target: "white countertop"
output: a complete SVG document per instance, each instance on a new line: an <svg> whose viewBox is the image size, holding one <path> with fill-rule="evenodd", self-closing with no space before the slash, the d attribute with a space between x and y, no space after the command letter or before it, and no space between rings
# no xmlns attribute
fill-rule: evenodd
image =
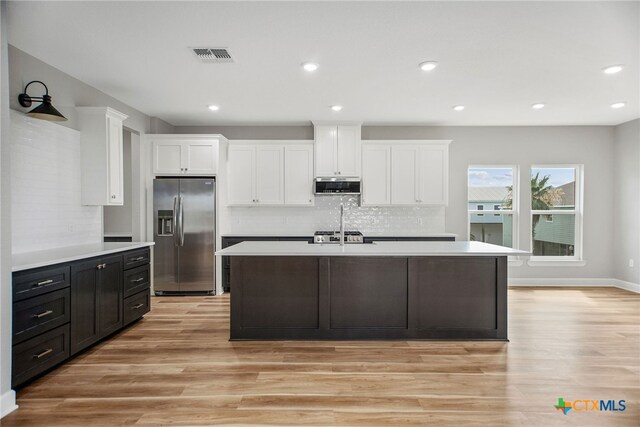
<svg viewBox="0 0 640 427"><path fill-rule="evenodd" d="M116 242L112 243L101 243L86 245L65 247L42 251L16 254L12 255L12 271L14 272L56 264L75 261L81 259L99 256L140 248L154 246L155 242Z"/></svg>
<svg viewBox="0 0 640 427"><path fill-rule="evenodd" d="M452 242L379 242L368 244L347 244L343 246L336 244L310 244L306 242L271 241L269 242L243 242L218 251L215 255L234 256L504 256L529 255L529 252L509 248L485 243L464 241Z"/></svg>
<svg viewBox="0 0 640 427"><path fill-rule="evenodd" d="M418 238L423 237L457 237L457 234L444 232L440 233L435 232L433 233L417 233L395 232L397 233L389 232L373 232L369 233L363 233L364 238L387 237L399 238L412 237ZM227 233L222 235L221 237L309 237L307 238L313 237L314 233L296 233L292 234L274 233L267 234L249 233Z"/></svg>

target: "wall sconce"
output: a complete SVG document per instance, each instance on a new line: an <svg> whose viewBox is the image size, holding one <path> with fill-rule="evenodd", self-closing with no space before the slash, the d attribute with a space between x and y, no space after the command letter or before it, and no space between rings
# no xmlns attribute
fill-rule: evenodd
<svg viewBox="0 0 640 427"><path fill-rule="evenodd" d="M31 81L24 87L24 93L19 94L18 99L21 106L26 108L31 106L33 102L41 102L41 104L25 114L29 116L40 119L50 121L64 121L68 120L51 104L51 96L48 95L48 88L42 81ZM33 83L39 83L43 85L45 89L45 94L40 97L32 97L27 94L27 88Z"/></svg>

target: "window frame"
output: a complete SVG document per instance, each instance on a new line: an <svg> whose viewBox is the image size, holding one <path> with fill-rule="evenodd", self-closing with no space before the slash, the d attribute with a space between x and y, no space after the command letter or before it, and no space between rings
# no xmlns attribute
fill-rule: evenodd
<svg viewBox="0 0 640 427"><path fill-rule="evenodd" d="M471 234L471 219L472 215L492 214L499 213L500 216L511 215L512 221L512 248L519 249L519 245L520 241L519 236L519 222L520 188L520 169L518 164L469 164L467 167L467 175L466 179L467 187L467 198L466 202L467 210L467 239L469 239ZM470 191L469 178L469 173L470 169L511 169L513 178L512 205L512 209L489 210L485 210L483 205L483 210L469 209L469 195ZM509 256L509 266L521 266L523 262L518 256ZM473 203L476 205L479 203Z"/></svg>
<svg viewBox="0 0 640 427"><path fill-rule="evenodd" d="M575 173L574 209L570 210L562 209L540 210L535 210L531 209L531 195L527 201L529 208L529 217L528 232L530 243L529 248L531 255L527 263L532 266L566 266L587 265L583 257L583 218L584 164L531 164L529 170L529 180L530 180L534 169L574 169ZM574 256L550 256L534 255L533 222L534 215L574 215L575 219L574 230ZM553 224L553 220L548 222Z"/></svg>

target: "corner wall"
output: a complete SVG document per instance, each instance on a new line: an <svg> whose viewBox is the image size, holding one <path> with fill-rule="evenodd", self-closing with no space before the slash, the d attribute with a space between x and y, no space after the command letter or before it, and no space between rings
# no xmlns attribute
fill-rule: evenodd
<svg viewBox="0 0 640 427"><path fill-rule="evenodd" d="M1 1L0 6L0 418L16 409L15 393L11 388L11 361L12 307L11 274L11 222L10 218L11 210L10 162L9 117L9 104L8 95L9 91L7 58L8 58L6 1Z"/></svg>
<svg viewBox="0 0 640 427"><path fill-rule="evenodd" d="M615 127L614 146L614 183L613 188L614 200L612 221L613 225L613 276L618 280L634 284L640 288L640 118ZM629 260L633 261L633 267L629 266Z"/></svg>

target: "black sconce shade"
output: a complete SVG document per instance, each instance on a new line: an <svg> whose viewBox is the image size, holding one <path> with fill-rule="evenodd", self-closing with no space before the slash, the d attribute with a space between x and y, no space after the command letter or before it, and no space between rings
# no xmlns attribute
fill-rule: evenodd
<svg viewBox="0 0 640 427"><path fill-rule="evenodd" d="M32 117L49 121L64 121L68 120L51 104L51 96L48 95L48 88L42 81L32 81L27 84L24 89L24 93L20 94L18 98L20 105L24 107L30 107L33 102L41 102L41 104L26 114ZM33 83L41 83L45 88L45 94L41 97L32 97L27 94L27 88Z"/></svg>

